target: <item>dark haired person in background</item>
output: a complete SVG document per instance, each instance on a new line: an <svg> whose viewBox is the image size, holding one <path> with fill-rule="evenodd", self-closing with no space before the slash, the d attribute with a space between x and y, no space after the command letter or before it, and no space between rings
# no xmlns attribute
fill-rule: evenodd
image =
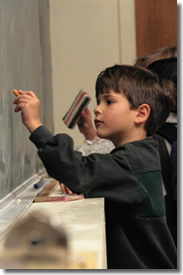
<svg viewBox="0 0 183 275"><path fill-rule="evenodd" d="M158 142L159 146L160 160L161 158L162 175L166 191L165 202L166 202L167 222L175 243L177 247L177 103L175 107L171 112L169 116L164 125L159 129L154 137ZM177 57L172 58L162 59L154 62L147 67L150 70L158 74L160 78L169 80L173 82L177 92Z"/></svg>

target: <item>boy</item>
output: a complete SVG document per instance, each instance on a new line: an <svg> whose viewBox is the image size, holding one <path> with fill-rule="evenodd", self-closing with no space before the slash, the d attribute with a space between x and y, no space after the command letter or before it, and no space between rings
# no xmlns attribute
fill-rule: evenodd
<svg viewBox="0 0 183 275"><path fill-rule="evenodd" d="M34 93L20 91L21 95L14 100L16 105L15 112L22 111L22 121L31 133L30 140L37 146L39 155L49 175L66 185L74 193L83 193L86 198L97 197L105 197L107 252L108 269L176 269L176 250L166 223L162 186L160 161L156 142L151 137L165 121L175 103L175 91L171 82L159 80L155 74L143 68L132 66L123 66L115 65L100 73L96 82L96 97L98 105L95 109L95 122L98 137L111 140L116 147L110 154L92 154L86 157L79 152L73 150L73 141L67 134L60 134L53 136L41 122L39 118L39 101Z"/></svg>

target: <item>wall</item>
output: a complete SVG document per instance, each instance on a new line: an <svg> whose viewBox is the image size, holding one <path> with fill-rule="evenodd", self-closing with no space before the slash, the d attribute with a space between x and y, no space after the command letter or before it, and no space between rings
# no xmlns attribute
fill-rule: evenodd
<svg viewBox="0 0 183 275"><path fill-rule="evenodd" d="M92 98L89 108L94 119L93 110L96 105L95 96L95 84L96 78L100 71L117 63L125 63L132 64L136 57L135 34L134 9L134 0L50 0L50 23L51 45L52 70L53 92L54 133L64 132L67 133L73 137L76 146L83 143L84 138L80 133L77 127L72 130L67 128L63 122L62 118L70 106L74 98L81 88L85 89Z"/></svg>
<svg viewBox="0 0 183 275"><path fill-rule="evenodd" d="M44 80L47 76L47 72L43 71L44 62L41 58L49 53L43 44L44 29L48 32L49 21L40 17L40 9L43 4L48 10L48 1L44 1L44 4L37 0L0 0L0 35L1 39L0 56L0 134L0 199L4 197L13 190L33 175L39 172L43 167L37 156L36 149L29 139L29 133L21 121L21 113L15 114L13 111L15 106L12 104L14 97L12 93L13 89L34 90L41 101L41 107L40 114L43 122L47 120L42 116L45 112L43 105L43 100L46 96L47 91L44 88L44 96L43 93L43 84ZM52 117L51 111L48 115L50 121ZM44 26L40 21L44 19ZM47 84L51 76L48 75ZM49 68L50 63L46 64ZM47 37L45 41L49 41ZM42 38L40 35L42 32ZM50 93L50 87L48 87Z"/></svg>
<svg viewBox="0 0 183 275"><path fill-rule="evenodd" d="M152 51L165 46L172 46L177 45L177 0L135 0L136 30L137 52L137 56L142 56Z"/></svg>

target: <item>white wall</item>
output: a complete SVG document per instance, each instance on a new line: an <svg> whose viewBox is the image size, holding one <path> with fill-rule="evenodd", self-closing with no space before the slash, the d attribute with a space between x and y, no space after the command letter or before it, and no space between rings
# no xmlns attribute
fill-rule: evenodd
<svg viewBox="0 0 183 275"><path fill-rule="evenodd" d="M54 128L54 133L65 132L72 136L76 145L83 143L84 138L80 133L77 126L72 130L67 128L63 122L62 118L70 106L74 98L80 89L84 89L88 92L92 99L88 107L92 113L94 119L93 110L96 105L95 96L95 82L98 74L107 67L119 63L125 63L132 64L136 57L134 11L134 0L50 0L50 26L51 48L52 70L53 96L53 106Z"/></svg>

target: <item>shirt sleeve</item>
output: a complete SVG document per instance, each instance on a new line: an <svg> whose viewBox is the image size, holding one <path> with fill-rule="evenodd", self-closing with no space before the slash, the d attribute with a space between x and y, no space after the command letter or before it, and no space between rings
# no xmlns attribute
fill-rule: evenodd
<svg viewBox="0 0 183 275"><path fill-rule="evenodd" d="M82 193L86 197L104 197L109 199L129 206L135 202L136 204L139 200L138 193L138 184L136 179L125 160L124 160L116 154L92 154L88 156L82 156L82 153L73 150L74 146L72 138L66 134L60 134L53 136L44 126L40 126L31 134L30 139L38 148L38 154L42 161L49 175L64 184L75 193Z"/></svg>

